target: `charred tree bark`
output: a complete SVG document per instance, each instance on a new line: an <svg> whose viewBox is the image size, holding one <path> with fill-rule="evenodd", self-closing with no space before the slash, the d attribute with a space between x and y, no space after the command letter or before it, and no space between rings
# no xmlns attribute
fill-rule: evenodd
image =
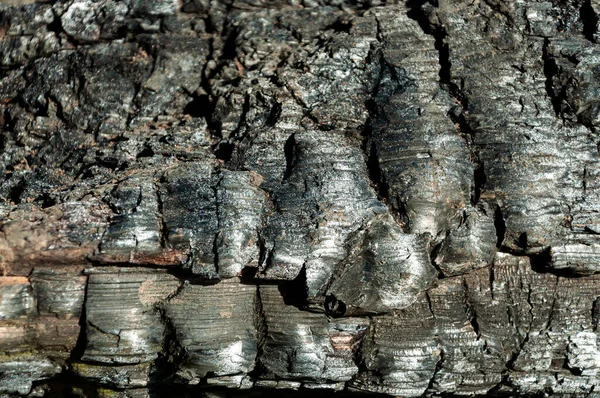
<svg viewBox="0 0 600 398"><path fill-rule="evenodd" d="M0 5L0 394L10 396L156 397L160 396L247 395L249 390L271 394L314 394L313 390L415 397L464 395L592 397L600 393L600 52L597 1L410 0L406 2L303 0L74 0L70 1L10 1Z"/></svg>

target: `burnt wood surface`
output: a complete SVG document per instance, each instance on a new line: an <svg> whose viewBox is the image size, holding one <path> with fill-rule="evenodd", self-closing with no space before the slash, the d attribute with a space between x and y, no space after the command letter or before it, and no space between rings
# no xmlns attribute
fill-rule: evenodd
<svg viewBox="0 0 600 398"><path fill-rule="evenodd" d="M0 396L154 397L328 396L332 395L600 397L600 39L598 35L600 4L597 0L151 0L10 1L0 3Z"/></svg>

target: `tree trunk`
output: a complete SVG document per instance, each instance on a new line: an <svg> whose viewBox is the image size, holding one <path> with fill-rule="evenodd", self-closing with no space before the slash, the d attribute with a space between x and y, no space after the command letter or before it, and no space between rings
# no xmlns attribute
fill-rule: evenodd
<svg viewBox="0 0 600 398"><path fill-rule="evenodd" d="M11 0L0 6L0 379L0 393L10 396L136 397L263 394L378 393L407 397L465 395L592 397L600 392L600 153L600 42L597 34L600 3L593 1L410 0L406 2L305 0L86 0L39 2Z"/></svg>

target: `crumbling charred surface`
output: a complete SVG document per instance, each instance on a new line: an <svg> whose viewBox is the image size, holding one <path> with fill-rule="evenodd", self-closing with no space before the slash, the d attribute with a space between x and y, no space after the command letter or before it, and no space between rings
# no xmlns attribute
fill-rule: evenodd
<svg viewBox="0 0 600 398"><path fill-rule="evenodd" d="M381 394L399 396L596 396L600 387L600 240L599 154L600 90L599 4L595 1L394 1L128 0L10 1L0 7L0 396L37 396L136 397L261 394Z"/></svg>
<svg viewBox="0 0 600 398"><path fill-rule="evenodd" d="M250 379L246 374L254 369L258 340L254 314L257 292L257 286L240 284L238 280L230 280L217 284L204 286L187 283L174 295L168 299L165 312L165 319L169 320L176 334L175 341L180 345L185 355L176 375L191 384L197 384L209 374L209 384L237 387L252 386ZM177 355L176 351L170 354Z"/></svg>

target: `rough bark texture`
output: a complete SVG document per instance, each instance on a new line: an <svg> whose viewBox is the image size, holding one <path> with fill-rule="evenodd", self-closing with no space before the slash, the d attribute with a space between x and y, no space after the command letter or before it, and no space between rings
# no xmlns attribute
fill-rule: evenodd
<svg viewBox="0 0 600 398"><path fill-rule="evenodd" d="M378 0L83 0L40 2L12 0L0 8L0 396L140 397L218 395L324 390L404 396L475 395L594 397L600 394L600 40L598 32L599 3L595 0L419 0L382 2Z"/></svg>

